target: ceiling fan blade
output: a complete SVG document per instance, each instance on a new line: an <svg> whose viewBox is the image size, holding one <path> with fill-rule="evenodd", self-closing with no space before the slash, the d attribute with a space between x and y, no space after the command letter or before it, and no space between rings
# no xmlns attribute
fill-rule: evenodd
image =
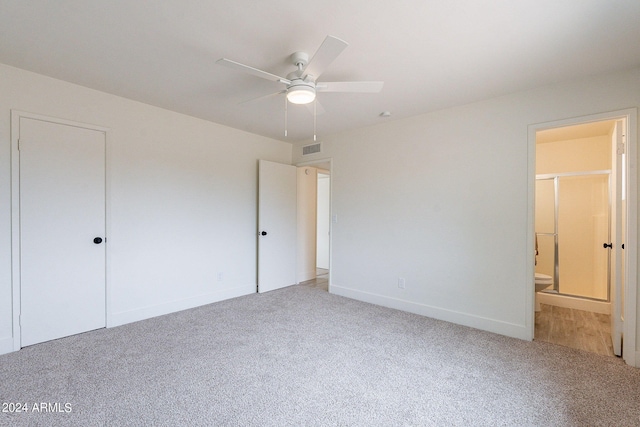
<svg viewBox="0 0 640 427"><path fill-rule="evenodd" d="M291 81L285 78L263 71L256 68L233 61L225 58L222 58L216 61L217 64L242 71L249 74L265 79L282 83L289 85Z"/></svg>
<svg viewBox="0 0 640 427"><path fill-rule="evenodd" d="M356 81L354 82L321 82L316 85L316 90L319 92L341 92L364 93L379 93L382 89L385 82L377 81Z"/></svg>
<svg viewBox="0 0 640 427"><path fill-rule="evenodd" d="M313 102L305 105L311 114L313 114L314 112L314 104L315 102L315 114L317 115L321 115L325 113L326 111L320 102L316 100Z"/></svg>
<svg viewBox="0 0 640 427"><path fill-rule="evenodd" d="M286 90L282 90L274 93L272 93L254 98L248 99L240 102L238 105L242 105L243 104L261 100L286 93Z"/></svg>
<svg viewBox="0 0 640 427"><path fill-rule="evenodd" d="M345 41L329 35L325 39L320 47L316 52L303 71L305 75L311 75L315 81L324 71L339 55L348 45Z"/></svg>

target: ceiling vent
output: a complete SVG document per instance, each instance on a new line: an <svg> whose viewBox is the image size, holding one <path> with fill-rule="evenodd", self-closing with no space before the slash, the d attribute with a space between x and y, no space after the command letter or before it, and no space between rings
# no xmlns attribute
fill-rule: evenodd
<svg viewBox="0 0 640 427"><path fill-rule="evenodd" d="M321 151L321 143L317 143L315 144L308 145L302 147L302 152L303 156L318 153L322 152Z"/></svg>

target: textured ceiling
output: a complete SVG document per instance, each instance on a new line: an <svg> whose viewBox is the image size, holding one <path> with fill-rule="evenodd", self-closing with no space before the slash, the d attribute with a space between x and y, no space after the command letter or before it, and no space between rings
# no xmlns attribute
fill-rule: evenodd
<svg viewBox="0 0 640 427"><path fill-rule="evenodd" d="M242 103L247 100L278 91L283 86L214 64L221 56L283 76L293 69L287 57L299 49L312 55L329 33L351 44L321 75L324 81L379 80L386 82L380 94L321 93L318 97L326 112L317 117L318 139L329 134L536 87L576 77L631 68L640 65L640 0L398 0L391 2L364 0L333 0L315 1L195 0L135 1L128 0L22 1L0 0L0 62L74 83L288 142L312 138L314 117L305 106L289 106L288 138L284 138L284 100L283 95ZM391 111L391 118L380 118L381 111Z"/></svg>

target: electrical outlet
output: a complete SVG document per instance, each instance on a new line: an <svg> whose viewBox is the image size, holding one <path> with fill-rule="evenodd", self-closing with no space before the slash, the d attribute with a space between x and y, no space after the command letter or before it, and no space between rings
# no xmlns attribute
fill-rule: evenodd
<svg viewBox="0 0 640 427"><path fill-rule="evenodd" d="M403 289L405 289L405 279L401 277L399 278L398 279L398 288Z"/></svg>

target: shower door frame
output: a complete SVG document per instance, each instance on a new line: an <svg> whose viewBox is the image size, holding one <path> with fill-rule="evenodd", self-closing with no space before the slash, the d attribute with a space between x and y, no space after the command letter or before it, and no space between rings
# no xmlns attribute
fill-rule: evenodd
<svg viewBox="0 0 640 427"><path fill-rule="evenodd" d="M611 302L611 256L609 251L607 258L607 284L606 299L603 299L565 293L560 291L559 256L559 246L558 242L559 236L559 232L558 228L560 209L560 178L565 177L607 175L608 202L607 242L611 242L612 201L611 176L612 172L611 168L606 170L596 170L580 172L570 172L543 174L537 174L534 181L553 180L554 188L554 233L534 233L538 236L554 236L554 265L553 290L543 290L542 292L596 301L607 302Z"/></svg>

